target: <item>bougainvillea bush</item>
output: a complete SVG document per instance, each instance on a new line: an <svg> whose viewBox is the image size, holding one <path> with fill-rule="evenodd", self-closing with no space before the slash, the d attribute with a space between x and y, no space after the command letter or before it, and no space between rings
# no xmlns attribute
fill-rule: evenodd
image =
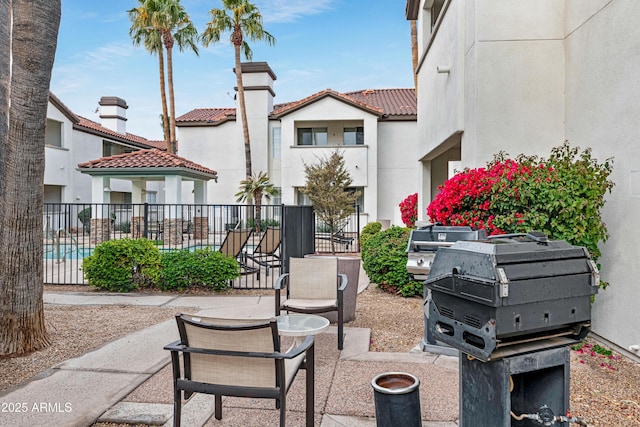
<svg viewBox="0 0 640 427"><path fill-rule="evenodd" d="M601 209L605 204L604 196L615 185L609 179L613 164L610 158L601 163L591 157L591 149L581 150L566 143L553 149L548 159L521 155L511 160L503 153L499 153L485 168L467 169L448 180L440 187L440 192L426 210L431 220L446 225L467 225L485 229L489 235L508 233L519 233L537 230L544 232L549 238L565 240L572 244L586 247L595 261L601 256L598 243L606 241L609 235L601 216Z"/></svg>
<svg viewBox="0 0 640 427"><path fill-rule="evenodd" d="M410 228L414 228L416 222L418 218L418 211L417 207L418 195L419 194L415 193L410 195L399 204L401 215L402 220L406 227Z"/></svg>

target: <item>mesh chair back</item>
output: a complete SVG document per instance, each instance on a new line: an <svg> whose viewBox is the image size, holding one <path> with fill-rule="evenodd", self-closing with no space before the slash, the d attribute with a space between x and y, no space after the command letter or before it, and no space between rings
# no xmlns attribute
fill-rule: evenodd
<svg viewBox="0 0 640 427"><path fill-rule="evenodd" d="M294 299L316 299L337 300L337 289L338 285L337 278L337 257L319 257L317 258L291 258L289 270L289 298Z"/></svg>
<svg viewBox="0 0 640 427"><path fill-rule="evenodd" d="M255 249L253 254L258 255L273 255L278 248L281 242L281 232L280 228L268 227L265 232Z"/></svg>
<svg viewBox="0 0 640 427"><path fill-rule="evenodd" d="M272 353L279 350L278 345L277 326L268 319L250 320L208 318L200 316L182 315L184 329L180 328L181 338L184 344L190 347L234 351ZM191 353L190 357L191 369L191 380L199 382L236 386L255 387L276 387L276 363L274 359L236 356L208 355Z"/></svg>
<svg viewBox="0 0 640 427"><path fill-rule="evenodd" d="M250 236L251 230L246 229L244 230L229 230L219 250L222 254L236 258L240 255Z"/></svg>

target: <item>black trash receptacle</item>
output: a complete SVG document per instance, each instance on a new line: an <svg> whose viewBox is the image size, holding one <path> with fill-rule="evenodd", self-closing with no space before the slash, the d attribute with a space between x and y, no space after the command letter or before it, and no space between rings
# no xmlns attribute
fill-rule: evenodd
<svg viewBox="0 0 640 427"><path fill-rule="evenodd" d="M419 389L420 382L418 378L412 374L400 372L386 372L378 375L372 379L371 383L374 390L374 397L376 421L377 427L395 427L399 426L408 427L420 427L422 424L422 419L420 406Z"/></svg>

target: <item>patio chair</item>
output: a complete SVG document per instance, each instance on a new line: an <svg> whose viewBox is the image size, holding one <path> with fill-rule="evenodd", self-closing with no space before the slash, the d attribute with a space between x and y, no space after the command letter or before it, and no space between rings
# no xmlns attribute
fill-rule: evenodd
<svg viewBox="0 0 640 427"><path fill-rule="evenodd" d="M282 311L313 314L337 311L338 341L338 349L342 350L343 346L343 293L348 283L346 275L337 273L337 257L319 257L317 258L290 258L289 263L289 273L282 274L277 280L275 286L275 294L276 316ZM281 298L281 290L285 290L285 299Z"/></svg>
<svg viewBox="0 0 640 427"><path fill-rule="evenodd" d="M314 336L307 336L303 342L285 352L281 352L276 319L221 319L181 314L176 316L180 339L164 347L171 352L174 394L174 427L180 427L181 417L182 393L187 400L194 393L214 394L214 413L217 420L222 420L222 396L265 398L275 399L280 412L280 426L285 427L286 395L299 369L306 369L306 427L314 426ZM179 365L182 356L183 366Z"/></svg>
<svg viewBox="0 0 640 427"><path fill-rule="evenodd" d="M233 230L228 230L224 240L219 250L221 253L234 258L239 262L242 274L250 274L259 271L259 269L247 266L242 256L241 255L246 244L252 232L250 229L231 229Z"/></svg>
<svg viewBox="0 0 640 427"><path fill-rule="evenodd" d="M280 228L268 227L255 248L251 254L247 253L245 255L246 259L251 259L256 264L265 267L266 276L268 277L270 269L281 266L281 258L276 253L281 243L281 232ZM258 270L257 279L260 280L260 273Z"/></svg>

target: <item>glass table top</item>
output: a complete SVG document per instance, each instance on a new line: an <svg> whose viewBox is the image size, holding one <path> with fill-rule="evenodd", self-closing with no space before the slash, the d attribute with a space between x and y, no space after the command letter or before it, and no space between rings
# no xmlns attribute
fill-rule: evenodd
<svg viewBox="0 0 640 427"><path fill-rule="evenodd" d="M299 336L314 335L319 333L328 327L330 323L329 320L321 316L310 314L284 314L276 317L280 335Z"/></svg>

